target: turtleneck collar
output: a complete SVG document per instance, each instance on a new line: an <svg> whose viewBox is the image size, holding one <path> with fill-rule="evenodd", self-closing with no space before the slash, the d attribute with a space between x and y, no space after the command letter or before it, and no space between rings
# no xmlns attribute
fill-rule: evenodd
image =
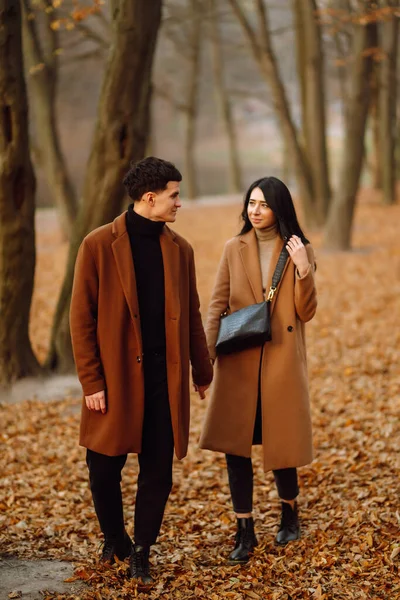
<svg viewBox="0 0 400 600"><path fill-rule="evenodd" d="M129 229L133 234L137 235L141 235L159 237L165 224L165 223L161 221L153 221L149 219L142 216L133 210L133 204L128 206L127 219L127 225Z"/></svg>
<svg viewBox="0 0 400 600"><path fill-rule="evenodd" d="M275 223L269 227L262 229L258 229L254 228L257 239L259 242L268 241L273 239L277 237L278 233L277 227Z"/></svg>

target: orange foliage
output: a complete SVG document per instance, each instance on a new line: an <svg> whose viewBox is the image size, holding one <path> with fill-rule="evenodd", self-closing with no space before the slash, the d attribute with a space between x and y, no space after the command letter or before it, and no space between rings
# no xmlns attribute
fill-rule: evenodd
<svg viewBox="0 0 400 600"><path fill-rule="evenodd" d="M148 600L187 600L200 597L212 600L400 600L399 478L400 434L400 310L400 256L398 226L400 219L400 206L383 207L372 192L364 192L356 212L353 253L324 253L320 247L321 236L307 231L316 249L319 308L316 317L307 325L308 357L315 451L315 462L299 470L301 483L300 506L302 540L283 548L273 546L279 515L279 504L272 475L263 475L260 448L254 448L255 494L255 525L260 544L248 566L231 568L225 561L234 541L234 523L223 455L198 450L197 443L206 405L192 394L191 442L187 459L174 463L174 484L158 544L152 549L151 558L156 585L146 594L128 579L126 561L104 569L97 564L99 530L91 499L83 449L77 446L80 399L68 397L59 402L29 401L16 405L0 405L0 547L9 553L26 558L59 558L75 562L76 570L70 581L81 581L84 588L75 594L45 594L46 599L129 600L136 597ZM187 237L194 247L203 314L207 307L224 241L237 233L240 205L194 206L185 203L174 228ZM44 357L48 344L51 321L65 266L66 250L57 231L54 215L45 210L38 218L38 262L30 333L39 356ZM123 484L127 529L132 531L137 474L137 459L131 455L124 471Z"/></svg>

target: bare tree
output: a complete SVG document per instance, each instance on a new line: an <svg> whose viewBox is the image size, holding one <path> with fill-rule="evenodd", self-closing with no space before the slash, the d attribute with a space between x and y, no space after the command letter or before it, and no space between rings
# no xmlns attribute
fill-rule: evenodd
<svg viewBox="0 0 400 600"><path fill-rule="evenodd" d="M343 250L349 249L351 241L351 235L356 198L363 164L364 152L364 142L368 112L370 104L374 54L377 44L377 25L375 21L369 18L371 8L368 0L359 0L359 12L354 16L353 61L351 76L351 86L345 131L344 148L342 153L339 180L336 192L330 209L325 232L325 246L332 249Z"/></svg>
<svg viewBox="0 0 400 600"><path fill-rule="evenodd" d="M34 211L35 207L35 178L30 158L28 128L28 107L23 68L21 41L21 11L19 3L14 0L0 0L0 52L1 56L0 69L0 111L2 117L0 121L0 332L0 385L8 384L15 379L39 372L39 366L31 347L28 331L35 265Z"/></svg>
<svg viewBox="0 0 400 600"><path fill-rule="evenodd" d="M343 119L345 122L347 118L346 111L348 107L349 87L350 82L349 71L349 58L352 50L353 26L350 17L352 10L349 0L328 0L327 4L324 8L324 2L320 2L320 7L318 13L320 18L324 24L329 26L325 28L325 48L329 48L329 43L331 40L334 51L334 71L327 70L328 75L331 75L331 80L337 81L339 92L338 96L340 100Z"/></svg>
<svg viewBox="0 0 400 600"><path fill-rule="evenodd" d="M315 0L296 0L297 12L301 13L302 30L297 29L298 47L304 46L300 53L304 62L303 120L304 135L306 146L306 153L311 170L316 208L319 215L318 222L324 223L327 216L331 197L326 136L325 94L324 73L324 55L322 47L321 30L317 10L317 4Z"/></svg>
<svg viewBox="0 0 400 600"><path fill-rule="evenodd" d="M203 0L191 0L187 3L176 0L167 4L168 13L164 21L163 31L164 43L167 39L173 51L173 67L168 76L168 83L161 84L157 83L155 91L158 96L162 97L183 115L184 138L183 145L184 179L184 191L187 199L195 199L198 195L197 167L196 154L197 128L199 112L199 95L201 79L202 57L202 50L204 34L204 24L206 13ZM167 85L173 77L174 86Z"/></svg>
<svg viewBox="0 0 400 600"><path fill-rule="evenodd" d="M396 78L398 57L399 16L394 11L399 8L399 0L388 0L388 7L392 9L387 17L380 25L380 45L383 52L383 58L380 63L379 94L379 106L380 168L382 180L383 197L386 204L393 204L396 200L395 184L396 180L395 153L396 138L397 82Z"/></svg>
<svg viewBox="0 0 400 600"><path fill-rule="evenodd" d="M382 167L381 156L380 111L379 101L380 93L380 85L379 81L380 77L380 67L377 61L374 66L374 70L372 78L371 103L370 110L370 130L372 141L372 150L366 157L366 165L371 174L372 183L372 187L377 190L382 189Z"/></svg>
<svg viewBox="0 0 400 600"><path fill-rule="evenodd" d="M43 7L35 14L29 0L22 0L23 16L24 55L27 73L29 74L28 85L32 102L35 126L35 135L42 159L42 163L48 184L57 206L62 230L65 236L69 239L77 210L77 200L75 191L60 144L56 111L56 99L59 63L58 54L59 45L58 32L52 28L52 21L54 17L52 4L51 0L43 0ZM38 19L39 14L46 20L39 32L38 25Z"/></svg>
<svg viewBox="0 0 400 600"><path fill-rule="evenodd" d="M242 189L242 183L241 172L236 133L231 104L224 78L224 62L223 49L219 24L219 20L220 16L218 12L216 0L210 0L210 33L213 53L214 78L216 89L217 99L219 104L221 116L223 121L228 141L229 149L229 169L230 189L234 192L240 192Z"/></svg>
<svg viewBox="0 0 400 600"><path fill-rule="evenodd" d="M65 276L54 320L49 354L46 363L51 368L66 372L74 367L69 329L69 310L75 261L77 252L83 237L93 229L113 219L119 213L124 195L122 180L131 160L140 160L145 154L149 128L149 110L151 99L151 76L154 53L161 17L162 0L114 0L112 4L112 43L99 103L94 138L85 178L82 203L72 235Z"/></svg>
<svg viewBox="0 0 400 600"><path fill-rule="evenodd" d="M313 175L312 166L307 156L292 116L287 94L278 67L278 62L273 49L267 11L263 0L254 0L255 9L258 23L258 31L253 28L242 7L239 0L228 0L241 25L246 38L262 75L269 87L275 110L287 148L292 156L306 220L309 225L322 225L324 221L324 208L329 199L317 197Z"/></svg>
<svg viewBox="0 0 400 600"><path fill-rule="evenodd" d="M185 137L185 141L184 145L185 149L184 158L185 166L186 192L188 198L192 199L196 198L198 194L196 176L195 152L196 128L198 109L199 85L199 81L201 61L201 53L203 12L200 4L201 0L190 0L191 21L188 36L188 68L186 111Z"/></svg>

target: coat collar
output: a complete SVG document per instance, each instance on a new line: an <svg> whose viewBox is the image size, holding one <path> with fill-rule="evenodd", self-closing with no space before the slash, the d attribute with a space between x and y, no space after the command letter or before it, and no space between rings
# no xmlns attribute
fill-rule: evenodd
<svg viewBox="0 0 400 600"><path fill-rule="evenodd" d="M254 229L252 229L240 237L240 253L243 265L249 281L256 303L264 301L262 281L262 276L257 239ZM283 240L278 234L274 247L269 268L267 294L272 283L273 274L283 246ZM290 261L287 260L282 276L281 281L278 287L271 304L271 314L275 304L279 289L287 268Z"/></svg>
<svg viewBox="0 0 400 600"><path fill-rule="evenodd" d="M141 336L138 299L136 283L136 278L130 242L126 224L126 211L114 219L112 226L112 233L115 238L112 244L112 249L123 291L127 302L137 338L142 343ZM165 226L160 236L160 242L163 259L165 287L165 314L167 319L178 319L180 308L179 298L180 248L175 241L176 235L172 230Z"/></svg>
<svg viewBox="0 0 400 600"><path fill-rule="evenodd" d="M256 303L259 303L263 301L263 294L262 277L257 239L253 228L249 232L240 237L240 254L245 272L248 278Z"/></svg>
<svg viewBox="0 0 400 600"><path fill-rule="evenodd" d="M180 297L179 293L180 279L180 247L176 241L176 235L172 230L165 226L160 236L160 242L163 260L164 271L165 299L165 315L168 320L175 320L179 319L180 313ZM168 327L166 326L167 342L168 340Z"/></svg>
<svg viewBox="0 0 400 600"><path fill-rule="evenodd" d="M119 237L127 233L126 216L128 211L124 211L123 213L115 218L112 224L112 233L115 237ZM175 233L165 225L163 231L161 235L165 235L170 236L173 240L176 236Z"/></svg>

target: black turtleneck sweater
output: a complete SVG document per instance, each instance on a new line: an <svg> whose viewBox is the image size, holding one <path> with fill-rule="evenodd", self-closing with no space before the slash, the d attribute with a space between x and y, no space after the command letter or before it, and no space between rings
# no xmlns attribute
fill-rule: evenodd
<svg viewBox="0 0 400 600"><path fill-rule="evenodd" d="M135 212L131 204L128 209L126 222L133 257L139 306L143 348L144 352L151 350L159 350L165 348L166 344L165 331L165 294L163 260L160 242L160 235L164 226L164 222L155 222L143 217Z"/></svg>

